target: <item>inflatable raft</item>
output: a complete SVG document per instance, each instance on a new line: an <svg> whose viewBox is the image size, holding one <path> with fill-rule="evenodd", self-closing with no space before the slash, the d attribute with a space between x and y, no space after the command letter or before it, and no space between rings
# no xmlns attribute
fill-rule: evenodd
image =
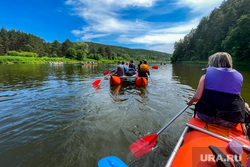
<svg viewBox="0 0 250 167"><path fill-rule="evenodd" d="M250 144L246 134L245 126L243 124L239 124L235 127L229 128L220 126L213 124L206 123L197 118L191 118L182 134L173 151L165 167L177 167L181 166L192 167L208 167L225 166L218 163L223 163L219 160L222 160L230 166L233 164L233 166L239 166L243 165L246 166L246 161L250 166L250 159L247 161L247 157L250 152ZM238 152L242 152L242 154L237 156L235 152L233 152L231 147L229 147L229 143L233 140L238 142L241 147L237 147ZM238 163L237 165L234 163Z"/></svg>
<svg viewBox="0 0 250 167"><path fill-rule="evenodd" d="M130 83L134 84L138 86L143 86L147 85L147 81L148 82L146 78L144 77L138 77L138 74L136 74L132 76L114 76L116 75L110 76L110 85L117 85L125 83Z"/></svg>

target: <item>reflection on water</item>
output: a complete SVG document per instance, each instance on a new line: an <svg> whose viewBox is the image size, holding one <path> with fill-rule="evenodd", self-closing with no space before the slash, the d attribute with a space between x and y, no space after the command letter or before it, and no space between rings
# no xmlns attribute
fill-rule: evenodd
<svg viewBox="0 0 250 167"><path fill-rule="evenodd" d="M139 87L137 86L133 83L129 83L127 84L122 84L118 85L110 86L110 94L113 99L118 102L124 101L128 99L132 93L133 94L138 95L143 98L147 98L148 91L147 90L147 85L142 87Z"/></svg>
<svg viewBox="0 0 250 167"><path fill-rule="evenodd" d="M200 77L204 74L205 74L205 71L203 70L205 67L204 65L200 65L186 64L173 64L173 79L178 81L182 84L188 85L195 89L197 88L199 81Z"/></svg>
<svg viewBox="0 0 250 167"><path fill-rule="evenodd" d="M204 67L199 65L173 65L169 64L162 66L157 70L150 68L151 78L146 87L137 87L133 85L126 85L110 86L109 80L103 79L103 73L114 69L116 65L102 65L92 66L74 65L20 64L6 65L0 64L0 140L1 146L0 158L1 166L72 166L95 167L100 159L109 156L116 156L132 167L153 167L164 166L174 146L192 113L192 108L188 110L173 123L158 137L156 145L151 152L138 159L134 158L129 149L129 145L141 138L150 134L154 134L159 130L179 112L186 106L186 101L193 95ZM246 96L249 89L249 71L243 71L244 80L243 91ZM91 84L98 79L102 79L101 83L96 87ZM245 98L250 100L249 96Z"/></svg>
<svg viewBox="0 0 250 167"><path fill-rule="evenodd" d="M188 85L192 87L194 89L196 89L198 85L200 77L205 74L205 71L206 65L192 64L173 64L173 79L180 82L182 84ZM242 74L244 79L242 90L242 94L241 95L245 98L248 103L250 103L250 93L249 95L250 89L250 68L249 68L246 66L234 66L234 68Z"/></svg>

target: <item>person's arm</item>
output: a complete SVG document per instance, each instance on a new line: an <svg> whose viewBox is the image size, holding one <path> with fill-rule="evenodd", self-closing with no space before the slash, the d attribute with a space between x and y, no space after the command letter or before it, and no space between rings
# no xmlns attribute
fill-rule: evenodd
<svg viewBox="0 0 250 167"><path fill-rule="evenodd" d="M204 90L205 80L205 75L203 75L200 79L199 84L198 86L195 94L192 98L192 99L187 102L188 105L194 105L196 101L197 103L200 99L202 95Z"/></svg>
<svg viewBox="0 0 250 167"><path fill-rule="evenodd" d="M245 105L248 110L249 111L250 111L250 107L249 107L248 103L245 102Z"/></svg>

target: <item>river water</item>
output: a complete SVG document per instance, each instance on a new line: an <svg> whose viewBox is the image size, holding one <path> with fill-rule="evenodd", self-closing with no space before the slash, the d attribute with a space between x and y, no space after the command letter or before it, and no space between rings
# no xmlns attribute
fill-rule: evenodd
<svg viewBox="0 0 250 167"><path fill-rule="evenodd" d="M76 167L96 167L99 160L108 156L116 156L132 167L159 167L164 166L193 111L192 106L173 123L158 137L156 145L152 151L141 157L136 159L129 150L130 144L145 136L156 133L179 112L186 106L186 101L194 94L200 77L204 72L204 65L176 64L160 65L158 70L151 69L151 79L146 87L137 87L133 85L110 86L109 81L102 77L102 73L113 69L116 65L108 65L86 66L78 65L18 64L5 65L0 63L0 165L6 167L18 166L23 167L43 166L52 167ZM250 104L249 90L250 86L250 70L246 67L236 67L244 76L242 95ZM98 79L102 79L100 85L94 88L91 83Z"/></svg>

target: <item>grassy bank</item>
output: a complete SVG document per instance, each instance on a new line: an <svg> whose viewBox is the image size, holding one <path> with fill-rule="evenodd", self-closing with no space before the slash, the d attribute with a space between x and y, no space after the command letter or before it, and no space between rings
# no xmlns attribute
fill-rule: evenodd
<svg viewBox="0 0 250 167"><path fill-rule="evenodd" d="M59 58L39 57L32 57L14 56L0 56L0 63L6 64L21 63L25 63L40 64L52 62L62 62L66 64L78 63L82 63L82 61L69 59L67 58ZM85 62L89 61L96 62L99 64L115 64L120 60L114 60L102 59L98 60L92 59L84 59L84 63ZM131 60L122 60L120 61L128 62ZM156 61L152 63L162 63ZM139 62L137 61L136 61L134 62Z"/></svg>
<svg viewBox="0 0 250 167"><path fill-rule="evenodd" d="M31 63L35 64L38 63L36 64L42 63L40 64L44 63L55 62L72 63L79 63L81 62L77 60L73 60L65 58L57 58L41 57L42 58L36 57L29 57L13 56L0 56L0 63L8 64L19 63Z"/></svg>
<svg viewBox="0 0 250 167"><path fill-rule="evenodd" d="M113 64L118 62L120 60L112 60L102 59L98 60L92 59L84 59L84 62L90 61L97 62L99 64Z"/></svg>
<svg viewBox="0 0 250 167"><path fill-rule="evenodd" d="M21 63L26 63L39 64L53 62L62 62L66 64L78 63L82 63L82 61L69 59L67 58L59 58L39 57L32 57L14 56L0 56L0 63L6 64ZM92 59L84 59L84 62L90 61L93 62L97 62L99 64L115 64L120 60L112 60L102 59L98 60ZM122 61L129 62L129 60L128 60L124 60Z"/></svg>

